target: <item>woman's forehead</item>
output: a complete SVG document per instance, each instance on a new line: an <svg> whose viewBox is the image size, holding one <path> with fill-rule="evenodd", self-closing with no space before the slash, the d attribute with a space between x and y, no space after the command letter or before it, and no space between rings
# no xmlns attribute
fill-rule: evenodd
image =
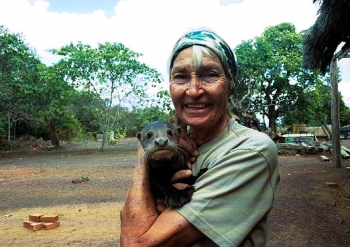
<svg viewBox="0 0 350 247"><path fill-rule="evenodd" d="M183 67L193 66L193 67L197 68L201 66L206 67L212 66L222 68L221 60L220 59L215 53L211 52L211 54L207 54L201 51L197 51L195 55L193 47L188 47L179 52L179 53L174 60L172 70L176 69L180 69Z"/></svg>
<svg viewBox="0 0 350 247"><path fill-rule="evenodd" d="M185 34L177 41L173 49L171 57L169 61L169 69L171 70L173 66L173 62L181 51L186 48L196 45L205 47L209 49L219 56L226 74L231 79L235 77L237 73L237 69L235 56L233 52L226 42L218 35L212 31L206 30L196 30Z"/></svg>

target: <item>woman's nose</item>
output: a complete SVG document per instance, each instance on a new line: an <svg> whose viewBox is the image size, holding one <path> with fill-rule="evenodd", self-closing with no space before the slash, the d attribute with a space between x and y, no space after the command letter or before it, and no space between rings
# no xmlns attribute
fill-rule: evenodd
<svg viewBox="0 0 350 247"><path fill-rule="evenodd" d="M187 87L186 93L189 97L194 98L195 98L203 94L204 90L202 88L201 82L199 78L196 76L191 76L191 79L189 83L188 84L188 89Z"/></svg>

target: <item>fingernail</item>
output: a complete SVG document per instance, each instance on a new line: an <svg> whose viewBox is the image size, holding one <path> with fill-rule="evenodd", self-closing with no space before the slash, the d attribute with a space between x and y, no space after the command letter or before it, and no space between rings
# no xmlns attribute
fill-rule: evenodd
<svg viewBox="0 0 350 247"><path fill-rule="evenodd" d="M199 151L197 150L195 150L194 153L195 156L198 156L199 155Z"/></svg>
<svg viewBox="0 0 350 247"><path fill-rule="evenodd" d="M192 171L190 170L186 170L186 175L188 176L192 175Z"/></svg>

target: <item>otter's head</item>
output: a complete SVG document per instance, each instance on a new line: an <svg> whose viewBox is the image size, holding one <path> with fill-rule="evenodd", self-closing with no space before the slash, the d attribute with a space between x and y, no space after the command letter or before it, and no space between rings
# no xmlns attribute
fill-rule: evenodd
<svg viewBox="0 0 350 247"><path fill-rule="evenodd" d="M176 150L178 146L181 130L181 128L177 128L171 123L163 121L157 121L149 124L143 128L141 132L137 133L137 137L144 150L147 157L155 160L170 159L176 154Z"/></svg>

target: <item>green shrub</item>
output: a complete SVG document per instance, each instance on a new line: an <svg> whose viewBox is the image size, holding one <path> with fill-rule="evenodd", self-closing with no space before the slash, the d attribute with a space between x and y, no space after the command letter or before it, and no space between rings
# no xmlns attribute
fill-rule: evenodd
<svg viewBox="0 0 350 247"><path fill-rule="evenodd" d="M57 127L57 132L60 139L68 141L77 140L81 139L82 137L82 126L80 122L78 121L74 115L67 115L67 116L63 118L60 122Z"/></svg>

